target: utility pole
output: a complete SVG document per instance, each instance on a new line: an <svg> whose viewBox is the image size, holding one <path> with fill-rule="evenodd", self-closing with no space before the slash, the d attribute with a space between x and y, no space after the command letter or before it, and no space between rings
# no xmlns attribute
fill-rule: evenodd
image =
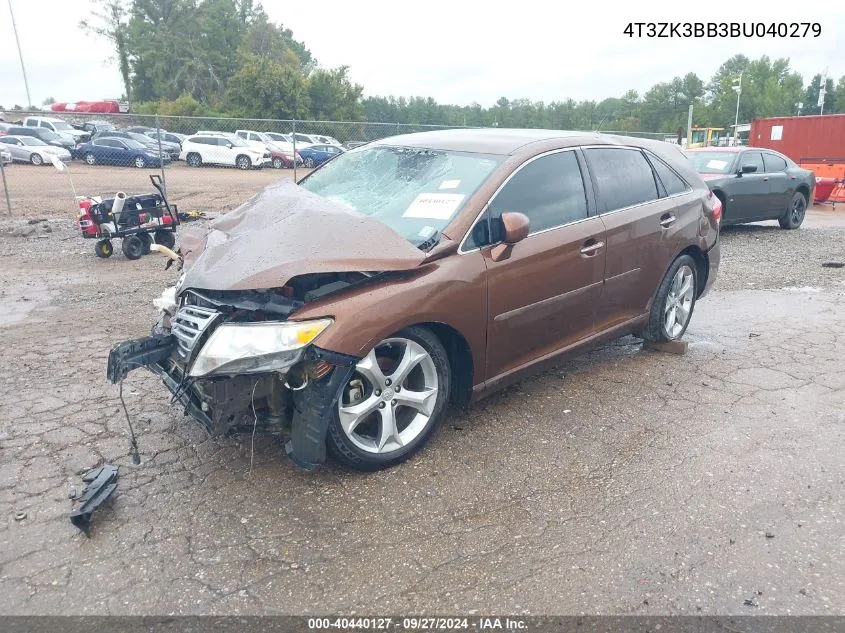
<svg viewBox="0 0 845 633"><path fill-rule="evenodd" d="M21 47L17 29L16 26L12 4L11 0L8 0L8 4L13 28L16 40L23 77L27 98L27 110L31 109L32 105L33 105L30 93Z"/></svg>
<svg viewBox="0 0 845 633"><path fill-rule="evenodd" d="M820 108L820 114L823 115L824 108L824 104L826 88L826 84L828 69L826 68L821 80L819 94L818 102L817 104Z"/></svg>
<svg viewBox="0 0 845 633"><path fill-rule="evenodd" d="M739 110L740 98L742 86L742 77L743 73L741 71L738 81L733 84L733 89L737 94L737 101L735 121L734 132L734 136L733 145L736 146L737 145L738 115Z"/></svg>
<svg viewBox="0 0 845 633"><path fill-rule="evenodd" d="M687 131L687 142L686 144L688 148L691 141L691 136L693 113L693 105L694 104L690 103L688 112Z"/></svg>

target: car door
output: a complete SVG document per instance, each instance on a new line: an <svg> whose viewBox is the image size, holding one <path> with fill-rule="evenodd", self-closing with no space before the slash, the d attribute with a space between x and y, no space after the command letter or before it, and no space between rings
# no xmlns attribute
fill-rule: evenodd
<svg viewBox="0 0 845 633"><path fill-rule="evenodd" d="M604 331L623 324L644 314L666 270L677 252L681 232L693 222L693 232L697 231L698 211L690 195L688 203L679 207L677 198L692 190L672 169L652 154L649 159L640 148L602 146L584 149L595 193L597 209L606 228L606 253L603 290L596 320L597 331ZM673 194L669 195L652 168L651 159L664 170L680 181L673 181Z"/></svg>
<svg viewBox="0 0 845 633"><path fill-rule="evenodd" d="M605 232L601 219L591 215L581 158L575 149L556 151L530 159L515 171L492 198L464 246L468 251L479 245L487 270L488 296L488 331L487 378L507 374L590 336L594 330L595 311L603 281ZM505 212L522 212L530 219L529 235L511 248L507 258L494 260L494 246L502 240L501 215Z"/></svg>
<svg viewBox="0 0 845 633"><path fill-rule="evenodd" d="M116 143L117 145L117 140L112 138L102 138L95 141L92 145L96 148L94 154L98 162L109 164L119 164Z"/></svg>
<svg viewBox="0 0 845 633"><path fill-rule="evenodd" d="M765 171L765 167L761 151L743 151L737 164L738 172L729 189L729 195L728 206L730 210L732 221L749 221L761 219L771 213L772 203L769 196L770 190L769 178ZM747 165L757 166L756 172L748 173L742 173L742 169Z"/></svg>
<svg viewBox="0 0 845 633"><path fill-rule="evenodd" d="M22 143L19 139L7 138L0 138L0 142L11 154L13 161L20 161L24 160L28 161L30 152L26 150Z"/></svg>
<svg viewBox="0 0 845 633"><path fill-rule="evenodd" d="M765 169L765 175L768 179L769 187L769 194L767 206L767 216L774 218L782 216L787 209L795 188L795 178L788 175L787 170L788 166L786 160L770 152L762 152Z"/></svg>

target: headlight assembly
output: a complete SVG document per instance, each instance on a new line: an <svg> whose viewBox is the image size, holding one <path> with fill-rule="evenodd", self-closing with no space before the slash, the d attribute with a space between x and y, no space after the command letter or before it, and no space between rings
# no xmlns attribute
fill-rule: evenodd
<svg viewBox="0 0 845 633"><path fill-rule="evenodd" d="M211 335L197 356L189 372L193 378L211 374L239 374L286 370L298 361L304 348L309 344L332 323L332 318L306 321L298 321L246 323L229 323L219 326Z"/></svg>

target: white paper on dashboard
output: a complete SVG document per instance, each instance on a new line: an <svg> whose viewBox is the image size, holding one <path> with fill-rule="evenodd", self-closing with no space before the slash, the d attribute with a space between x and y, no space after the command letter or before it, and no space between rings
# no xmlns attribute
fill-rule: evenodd
<svg viewBox="0 0 845 633"><path fill-rule="evenodd" d="M707 163L706 167L716 169L723 169L727 165L727 161L712 159Z"/></svg>
<svg viewBox="0 0 845 633"><path fill-rule="evenodd" d="M465 197L465 194L425 193L420 193L402 215L406 217L445 220L449 219Z"/></svg>

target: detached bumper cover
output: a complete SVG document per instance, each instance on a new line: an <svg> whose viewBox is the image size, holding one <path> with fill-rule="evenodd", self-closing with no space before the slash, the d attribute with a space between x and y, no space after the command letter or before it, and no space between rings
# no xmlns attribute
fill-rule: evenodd
<svg viewBox="0 0 845 633"><path fill-rule="evenodd" d="M326 460L325 438L334 412L333 407L342 389L355 369L358 358L310 346L303 351L301 360L307 362L323 361L333 365L332 371L322 379L311 381L304 389L293 392L294 408L290 440L285 445L286 454L302 469L313 470ZM192 417L210 430L214 427L211 417L202 409L202 405L193 388L180 376L171 374L166 367L174 351L176 340L172 334L125 341L114 346L108 356L107 377L111 383L119 383L134 369L145 367L160 377L170 392Z"/></svg>

